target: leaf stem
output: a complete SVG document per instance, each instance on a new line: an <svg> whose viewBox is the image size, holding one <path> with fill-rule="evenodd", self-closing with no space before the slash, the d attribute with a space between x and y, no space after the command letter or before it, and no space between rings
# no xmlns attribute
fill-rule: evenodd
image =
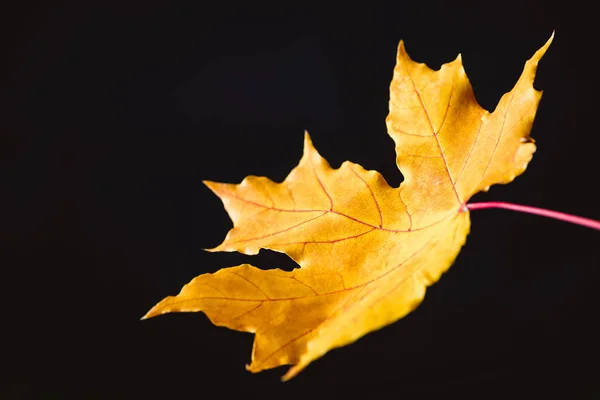
<svg viewBox="0 0 600 400"><path fill-rule="evenodd" d="M496 208L506 209L526 213L533 214L555 219L591 228L600 231L600 221L590 219L556 211L549 210L535 207L527 206L504 202L478 202L467 204L467 208L472 211L473 210Z"/></svg>

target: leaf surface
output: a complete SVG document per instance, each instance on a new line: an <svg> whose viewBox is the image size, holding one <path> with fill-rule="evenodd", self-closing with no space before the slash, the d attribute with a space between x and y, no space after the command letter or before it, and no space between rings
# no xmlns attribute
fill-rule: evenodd
<svg viewBox="0 0 600 400"><path fill-rule="evenodd" d="M436 282L454 261L466 239L470 226L469 213L465 205L472 195L498 183L508 183L525 170L536 148L529 134L541 96L533 87L537 64L551 43L552 37L525 65L522 75L512 90L504 95L492 114L478 105L459 56L436 72L411 60L400 41L390 92L389 114L386 120L388 132L396 144L397 164L405 178L399 188L390 187L380 174L348 161L334 170L316 150L306 132L303 158L281 184L264 177L248 176L239 184L204 182L222 201L234 225L222 243L210 251L236 251L253 256L262 248L285 253L301 266L293 271L265 270L246 264L198 276L185 286L177 296L169 296L152 308L144 318L171 312L203 311L214 324L256 334L248 370L255 372L288 364L293 365L282 379L289 380L314 360L333 348L349 344L366 334L396 321L412 311L424 298L426 287Z"/></svg>

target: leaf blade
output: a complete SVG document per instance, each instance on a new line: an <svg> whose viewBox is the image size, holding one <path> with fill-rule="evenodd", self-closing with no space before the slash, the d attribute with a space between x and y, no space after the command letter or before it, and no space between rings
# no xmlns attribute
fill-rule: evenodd
<svg viewBox="0 0 600 400"><path fill-rule="evenodd" d="M347 161L336 170L318 153L306 131L302 159L281 184L264 177L248 176L239 184L204 182L221 200L234 225L220 245L208 251L236 251L251 255L266 249L286 253L301 267L293 271L262 270L247 264L196 277L176 296L169 296L150 310L145 318L178 311L203 311L214 324L256 334L249 371L255 372L285 364L294 364L282 379L290 379L312 362L333 348L346 345L405 316L422 301L427 286L436 282L451 265L465 242L470 229L469 212L465 205L473 194L497 183L507 183L524 171L535 149L529 134L541 96L532 86L537 64L551 43L553 36L526 64L523 73L512 91L504 95L494 113L489 113L478 105L459 57L436 71L411 60L401 41L390 89L390 112L386 120L389 134L396 143L396 162L405 178L399 188L391 188L380 174Z"/></svg>

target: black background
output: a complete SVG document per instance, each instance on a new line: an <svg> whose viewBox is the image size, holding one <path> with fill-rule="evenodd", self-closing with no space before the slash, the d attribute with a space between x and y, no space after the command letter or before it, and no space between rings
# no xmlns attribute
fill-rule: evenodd
<svg viewBox="0 0 600 400"><path fill-rule="evenodd" d="M569 1L554 5L540 2L490 3L397 1L392 3L309 6L306 2L266 6L194 2L129 4L63 2L33 3L3 12L2 113L0 134L0 250L3 348L2 398L157 398L260 397L391 396L402 399L474 394L478 398L553 394L576 399L600 398L598 371L599 236L597 231L539 217L499 210L472 212L472 231L453 268L429 291L423 304L411 315L346 347L329 352L287 384L278 381L288 367L252 374L243 369L249 358L253 336L213 326L203 314L179 314L138 321L149 308L199 274L246 262L265 268L294 268L286 255L262 251L257 257L202 251L220 243L232 225L218 198L200 183L203 179L236 183L252 173L281 181L300 159L304 128L310 132L317 149L335 168L347 159L380 171L394 187L400 183L392 141L385 132L388 94L398 40L404 39L410 56L435 68L461 54L479 102L490 111L516 81L526 60L556 31L555 40L539 66L535 87L545 91L532 133L539 147L525 174L512 183L475 196L474 201L506 201L553 209L599 219L598 171L597 42L592 11Z"/></svg>

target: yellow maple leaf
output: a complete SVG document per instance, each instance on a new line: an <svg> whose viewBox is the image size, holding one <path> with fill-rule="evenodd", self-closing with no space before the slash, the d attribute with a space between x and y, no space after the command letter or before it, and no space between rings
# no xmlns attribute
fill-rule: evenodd
<svg viewBox="0 0 600 400"><path fill-rule="evenodd" d="M251 363L246 369L255 372L288 364L294 364L282 379L289 380L314 360L333 348L349 344L366 334L396 321L415 309L425 295L426 287L436 282L454 261L466 239L471 224L466 202L476 193L498 183L508 183L525 170L536 148L529 134L541 96L533 87L537 64L551 43L552 37L526 63L522 74L512 91L504 95L492 114L478 105L459 56L436 72L411 60L400 41L393 77L387 122L388 132L396 143L397 163L405 179L398 188L390 187L381 175L348 161L334 170L316 150L306 132L302 159L281 184L264 177L248 176L239 184L204 182L222 201L234 224L223 243L210 251L236 251L253 256L262 248L286 253L302 267L293 271L262 270L246 264L198 276L185 286L177 296L169 296L152 308L144 318L171 312L203 311L214 324L255 334Z"/></svg>

